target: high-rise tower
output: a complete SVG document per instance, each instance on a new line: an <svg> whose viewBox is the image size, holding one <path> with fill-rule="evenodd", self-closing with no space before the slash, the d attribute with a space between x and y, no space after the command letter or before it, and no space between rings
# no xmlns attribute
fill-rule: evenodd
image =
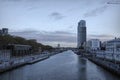
<svg viewBox="0 0 120 80"><path fill-rule="evenodd" d="M77 38L77 46L78 48L83 47L83 45L86 41L86 21L85 20L81 20L78 24L78 26L77 31L78 29Z"/></svg>

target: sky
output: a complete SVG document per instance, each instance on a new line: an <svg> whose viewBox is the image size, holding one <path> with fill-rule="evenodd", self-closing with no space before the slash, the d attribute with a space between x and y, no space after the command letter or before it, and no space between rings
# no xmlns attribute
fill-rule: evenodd
<svg viewBox="0 0 120 80"><path fill-rule="evenodd" d="M19 36L23 37L27 39L36 39L38 43L39 42L46 45L50 45L54 47L58 45L56 44L60 44L63 47L76 47L77 43L77 30L78 22L81 20L86 20L87 34L87 40L92 39L99 39L102 41L104 41L112 39L115 37L120 37L120 31L119 33L120 27L120 1L118 0L0 0L0 29L3 28L9 28L9 33L12 35Z"/></svg>

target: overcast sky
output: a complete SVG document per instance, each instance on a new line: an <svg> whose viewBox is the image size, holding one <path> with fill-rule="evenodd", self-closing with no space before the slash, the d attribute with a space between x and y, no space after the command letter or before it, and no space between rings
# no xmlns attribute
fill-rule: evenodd
<svg viewBox="0 0 120 80"><path fill-rule="evenodd" d="M37 39L37 41L43 43L43 44L47 44L52 46L56 46L59 42L61 45L62 46L76 46L77 36L77 27L78 23L81 19L86 20L87 25L87 38L90 39L97 38L102 40L106 40L111 39L115 37L120 37L120 31L119 33L120 25L120 4L116 4L116 3L120 3L119 0L0 0L0 28L7 27L5 28L9 28L9 30L10 34L24 37L28 39ZM108 3L114 3L112 4L106 4Z"/></svg>

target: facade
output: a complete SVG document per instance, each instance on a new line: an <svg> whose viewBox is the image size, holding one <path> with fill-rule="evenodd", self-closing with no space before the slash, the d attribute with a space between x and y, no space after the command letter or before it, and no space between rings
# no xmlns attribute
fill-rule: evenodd
<svg viewBox="0 0 120 80"><path fill-rule="evenodd" d="M10 59L10 51L8 50L0 50L0 63L3 62L11 60Z"/></svg>
<svg viewBox="0 0 120 80"><path fill-rule="evenodd" d="M0 28L0 35L2 35L2 30Z"/></svg>
<svg viewBox="0 0 120 80"><path fill-rule="evenodd" d="M120 52L120 38L115 38L115 39L108 41L107 42L106 47L106 51L113 52Z"/></svg>
<svg viewBox="0 0 120 80"><path fill-rule="evenodd" d="M86 41L86 21L85 20L81 20L78 24L78 28L77 31L78 29L77 38L77 46L78 48L83 47L83 45Z"/></svg>
<svg viewBox="0 0 120 80"><path fill-rule="evenodd" d="M11 51L11 55L14 56L21 56L30 55L32 52L32 47L28 45L24 45L14 44L9 44L7 47L7 49Z"/></svg>
<svg viewBox="0 0 120 80"><path fill-rule="evenodd" d="M86 46L87 50L93 50L91 51L100 50L100 40L96 39L92 39L88 41L87 42Z"/></svg>
<svg viewBox="0 0 120 80"><path fill-rule="evenodd" d="M115 38L115 39L105 42L106 51L105 49L105 51L101 51L100 53L100 51L96 52L96 56L100 58L102 58L112 61L120 62L120 38Z"/></svg>
<svg viewBox="0 0 120 80"><path fill-rule="evenodd" d="M0 30L0 35L8 35L8 28L3 28L1 29Z"/></svg>
<svg viewBox="0 0 120 80"><path fill-rule="evenodd" d="M60 44L59 45L58 43L57 48L60 48Z"/></svg>
<svg viewBox="0 0 120 80"><path fill-rule="evenodd" d="M105 41L101 43L101 50L106 50L107 41Z"/></svg>

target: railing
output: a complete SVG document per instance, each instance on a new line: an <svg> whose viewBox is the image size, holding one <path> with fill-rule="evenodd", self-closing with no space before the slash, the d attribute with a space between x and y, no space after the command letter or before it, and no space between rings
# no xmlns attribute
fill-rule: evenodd
<svg viewBox="0 0 120 80"><path fill-rule="evenodd" d="M96 51L95 55L96 53L96 57L107 59L112 61L116 61L120 62L120 51L113 52L107 51Z"/></svg>
<svg viewBox="0 0 120 80"><path fill-rule="evenodd" d="M0 50L0 61L6 61L10 60L10 51L8 50Z"/></svg>

